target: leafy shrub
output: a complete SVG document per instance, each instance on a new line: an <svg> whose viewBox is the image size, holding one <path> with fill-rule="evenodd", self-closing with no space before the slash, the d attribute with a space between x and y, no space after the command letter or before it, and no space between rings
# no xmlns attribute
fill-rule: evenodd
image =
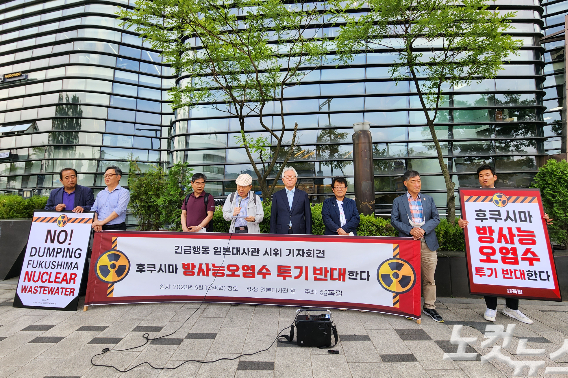
<svg viewBox="0 0 568 378"><path fill-rule="evenodd" d="M190 187L190 173L192 169L188 167L186 163L177 163L166 173L161 166L154 166L143 173L135 161L131 161L128 179L128 183L130 194L130 201L129 206L133 214L138 219L138 230L158 230L162 229L181 230L181 204L185 197L184 187Z"/></svg>
<svg viewBox="0 0 568 378"><path fill-rule="evenodd" d="M188 167L187 163L177 163L169 169L165 178L165 185L162 194L158 200L158 204L160 208L160 222L164 229L182 231L181 218L181 209L182 203L188 193L184 192L189 188L191 193L191 175L192 169Z"/></svg>
<svg viewBox="0 0 568 378"><path fill-rule="evenodd" d="M398 233L390 223L390 220L382 218L377 218L372 215L360 215L360 223L357 230L359 236L398 236Z"/></svg>
<svg viewBox="0 0 568 378"><path fill-rule="evenodd" d="M32 218L35 210L43 210L47 202L47 196L35 196L25 199L17 195L0 195L0 219Z"/></svg>
<svg viewBox="0 0 568 378"><path fill-rule="evenodd" d="M271 206L271 202L265 201L263 201L263 205L264 217L263 221L260 224L260 229L261 233L270 233L270 222Z"/></svg>
<svg viewBox="0 0 568 378"><path fill-rule="evenodd" d="M319 203L317 204L312 204L311 206L312 224L312 234L315 235L323 235L325 230L325 225L324 225L321 213L322 211L323 203Z"/></svg>
<svg viewBox="0 0 568 378"><path fill-rule="evenodd" d="M47 203L48 197L49 196L33 196L26 200L27 204L30 218L33 216L33 212L39 210L44 210L45 207Z"/></svg>
<svg viewBox="0 0 568 378"><path fill-rule="evenodd" d="M553 243L563 245L567 244L568 234L568 164L565 159L559 162L550 158L545 165L540 168L533 181L532 187L540 189L544 210L553 220L553 224L548 226L549 237Z"/></svg>
<svg viewBox="0 0 568 378"><path fill-rule="evenodd" d="M440 223L437 227L435 231L440 245L439 250L444 251L465 251L465 238L463 230L459 226L457 220L453 225L446 219L441 219Z"/></svg>
<svg viewBox="0 0 568 378"><path fill-rule="evenodd" d="M230 224L231 223L227 221L223 218L222 207L223 206L216 206L213 218L211 222L212 222L213 231L216 232L229 232Z"/></svg>

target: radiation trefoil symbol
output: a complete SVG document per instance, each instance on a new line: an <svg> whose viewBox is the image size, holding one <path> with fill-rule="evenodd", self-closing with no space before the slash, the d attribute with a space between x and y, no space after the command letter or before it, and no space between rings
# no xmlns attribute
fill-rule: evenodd
<svg viewBox="0 0 568 378"><path fill-rule="evenodd" d="M508 203L508 197L501 193L497 193L493 195L492 199L492 203L498 207L505 207Z"/></svg>
<svg viewBox="0 0 568 378"><path fill-rule="evenodd" d="M69 219L68 218L65 214L63 214L59 216L56 221L57 226L62 227L63 227L67 224Z"/></svg>
<svg viewBox="0 0 568 378"><path fill-rule="evenodd" d="M412 266L405 260L398 258L391 258L382 262L377 271L377 279L383 288L390 292L400 294L406 293L412 289L416 281L416 275Z"/></svg>
<svg viewBox="0 0 568 378"><path fill-rule="evenodd" d="M97 261L95 269L97 277L102 281L111 284L119 282L125 278L129 272L130 266L129 260L125 254L117 250L110 250L102 254Z"/></svg>

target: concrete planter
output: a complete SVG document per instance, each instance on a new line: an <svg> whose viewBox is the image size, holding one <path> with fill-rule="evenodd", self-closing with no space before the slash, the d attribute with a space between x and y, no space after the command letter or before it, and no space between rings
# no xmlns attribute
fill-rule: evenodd
<svg viewBox="0 0 568 378"><path fill-rule="evenodd" d="M10 220L0 220L0 280L4 280L8 278L19 276L32 221L31 219L14 219Z"/></svg>

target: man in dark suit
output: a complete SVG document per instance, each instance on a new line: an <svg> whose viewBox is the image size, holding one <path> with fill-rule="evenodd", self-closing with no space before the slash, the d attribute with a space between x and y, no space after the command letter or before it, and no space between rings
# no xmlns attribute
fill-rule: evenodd
<svg viewBox="0 0 568 378"><path fill-rule="evenodd" d="M332 180L332 187L335 197L326 199L323 204L322 211L322 219L325 226L324 235L348 235L352 232L356 236L356 231L360 221L360 217L354 200L345 197L347 190L347 182L345 178L341 177L337 177Z"/></svg>
<svg viewBox="0 0 568 378"><path fill-rule="evenodd" d="M44 210L67 211L72 211L76 213L81 213L90 211L92 206L94 203L94 197L91 189L77 184L77 171L72 168L65 168L60 171L60 181L63 185L63 187L52 190Z"/></svg>
<svg viewBox="0 0 568 378"><path fill-rule="evenodd" d="M435 309L436 289L434 278L437 262L437 255L436 251L439 247L435 229L440 222L436 206L432 197L421 193L421 182L419 172L410 170L405 172L403 179L408 192L394 199L391 215L391 223L399 232L399 236L404 237L412 236L416 240L421 240L421 277L424 302L423 312L437 322L444 322L442 318Z"/></svg>
<svg viewBox="0 0 568 378"><path fill-rule="evenodd" d="M297 173L295 169L291 167L286 167L283 171L282 178L285 188L273 194L272 200L270 226L270 232L276 234L311 234L311 211L307 193L294 187L297 181Z"/></svg>

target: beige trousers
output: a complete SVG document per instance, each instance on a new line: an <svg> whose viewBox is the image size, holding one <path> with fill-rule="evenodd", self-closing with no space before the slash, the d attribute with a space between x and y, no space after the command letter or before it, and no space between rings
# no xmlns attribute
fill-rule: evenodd
<svg viewBox="0 0 568 378"><path fill-rule="evenodd" d="M437 263L437 255L436 251L431 251L428 247L424 239L421 239L421 278L422 294L424 298L424 307L430 309L435 309L436 293L436 289L434 277Z"/></svg>

